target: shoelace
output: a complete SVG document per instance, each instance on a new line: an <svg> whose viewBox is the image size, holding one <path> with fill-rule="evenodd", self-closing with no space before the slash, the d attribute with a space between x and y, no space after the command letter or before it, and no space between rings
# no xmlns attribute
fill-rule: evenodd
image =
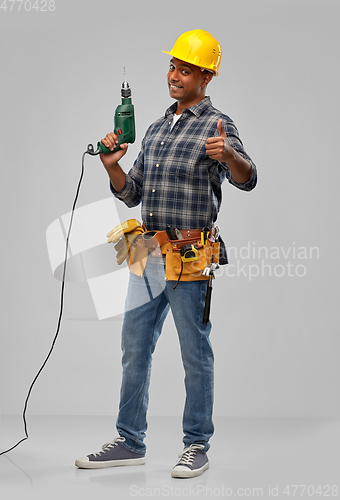
<svg viewBox="0 0 340 500"><path fill-rule="evenodd" d="M118 445L118 443L126 441L124 437L115 437L113 441L106 443L102 446L102 450L93 454L94 457L99 456L114 447Z"/></svg>
<svg viewBox="0 0 340 500"><path fill-rule="evenodd" d="M191 466L196 456L198 450L202 450L204 449L204 445L198 444L192 444L187 448L182 451L179 455L179 460L177 464L178 465L186 465Z"/></svg>

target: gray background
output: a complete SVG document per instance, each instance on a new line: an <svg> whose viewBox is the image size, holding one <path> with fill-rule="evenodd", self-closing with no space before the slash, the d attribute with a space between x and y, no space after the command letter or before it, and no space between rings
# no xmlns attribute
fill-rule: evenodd
<svg viewBox="0 0 340 500"><path fill-rule="evenodd" d="M220 74L208 87L214 105L234 119L247 151L259 168L259 184L253 192L246 194L225 183L219 222L227 246L294 249L318 247L319 259L314 252L311 258L268 258L268 266L305 265L304 276L244 276L226 276L226 272L215 281L212 312L213 326L212 338L216 360L216 415L236 416L340 416L338 391L339 357L338 287L339 219L336 200L339 178L337 150L338 130L339 46L338 23L340 8L338 1L258 1L218 2L149 0L129 3L100 0L93 2L57 0L55 12L1 11L1 134L2 296L0 370L1 413L20 413L29 386L49 350L56 328L59 310L60 284L52 275L46 247L46 227L71 209L81 165L81 156L88 143L97 141L111 129L114 109L120 101L120 89L125 65L136 111L137 140L121 163L126 171L132 164L147 126L171 104L166 84L169 57L160 50L169 50L180 33L195 28L207 29L221 42L223 53ZM120 381L120 317L98 322L86 283L66 283L64 318L56 347L31 396L28 412L46 414L116 414ZM181 415L184 402L183 375L176 332L170 315L154 356L149 415ZM98 158L87 158L78 207L109 197L107 176ZM120 218L139 217L139 209L129 211L119 204ZM261 258L237 257L242 265L261 265ZM237 260L231 253L231 264L237 266Z"/></svg>

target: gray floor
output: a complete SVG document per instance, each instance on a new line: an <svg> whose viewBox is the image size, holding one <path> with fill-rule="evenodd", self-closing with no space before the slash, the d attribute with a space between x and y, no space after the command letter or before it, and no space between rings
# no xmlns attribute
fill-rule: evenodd
<svg viewBox="0 0 340 500"><path fill-rule="evenodd" d="M7 455L0 457L0 498L45 498L52 499L64 496L84 499L93 498L139 498L143 497L198 498L228 497L277 499L338 497L340 488L340 419L323 418L257 418L215 417L215 434L211 441L211 448L209 452L210 468L200 477L187 480L171 478L170 471L182 447L181 438L181 419L177 417L150 417L146 443L148 448L145 466L121 467L99 470L79 470L74 465L75 458L100 450L101 445L115 437L114 417L42 416L27 416L29 439ZM0 451L15 444L23 435L21 416L6 416L2 416L0 432L1 442Z"/></svg>

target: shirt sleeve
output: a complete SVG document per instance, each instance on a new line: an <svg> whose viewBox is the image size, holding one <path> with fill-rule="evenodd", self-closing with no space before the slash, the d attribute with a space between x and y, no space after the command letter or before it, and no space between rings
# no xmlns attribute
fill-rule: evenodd
<svg viewBox="0 0 340 500"><path fill-rule="evenodd" d="M256 166L245 150L237 129L235 125L231 120L226 122L227 121L223 120L223 129L225 130L229 144L233 147L233 149L239 153L241 157L242 157L248 161L251 167L251 174L249 180L244 183L239 183L233 180L228 165L224 162L220 162L220 164L225 171L228 181L233 185L241 190L250 191L256 187L257 181L257 170Z"/></svg>
<svg viewBox="0 0 340 500"><path fill-rule="evenodd" d="M134 207L140 204L142 200L143 184L144 162L144 149L145 137L142 142L141 149L138 156L129 172L125 176L125 182L124 186L120 192L116 191L110 181L110 187L111 191L116 198L122 201L130 208Z"/></svg>

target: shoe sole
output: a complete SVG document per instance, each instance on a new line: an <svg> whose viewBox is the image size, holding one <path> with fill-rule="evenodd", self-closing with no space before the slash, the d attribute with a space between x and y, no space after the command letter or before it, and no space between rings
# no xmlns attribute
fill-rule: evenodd
<svg viewBox="0 0 340 500"><path fill-rule="evenodd" d="M200 475L206 470L209 468L209 462L207 462L204 466L199 469L192 470L188 468L187 470L176 470L176 468L173 469L171 473L171 477L176 478L189 478L196 477Z"/></svg>
<svg viewBox="0 0 340 500"><path fill-rule="evenodd" d="M136 459L115 460L99 462L92 461L80 459L75 460L75 464L78 468L89 469L95 469L112 467L119 466L126 466L141 465L145 464L145 458L140 458Z"/></svg>

